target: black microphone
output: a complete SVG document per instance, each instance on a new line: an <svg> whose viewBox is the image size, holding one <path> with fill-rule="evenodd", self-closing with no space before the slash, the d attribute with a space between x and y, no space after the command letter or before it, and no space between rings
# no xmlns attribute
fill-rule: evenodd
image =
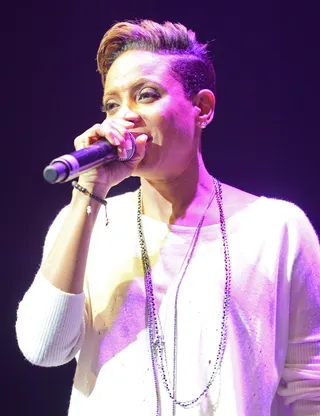
<svg viewBox="0 0 320 416"><path fill-rule="evenodd" d="M126 156L122 158L119 157L117 153L117 147L113 145L105 139L97 141L97 142L87 147L69 154L63 155L55 159L44 169L43 174L45 180L51 184L67 182L79 176L79 174L106 163L117 160L118 161L126 161L131 159L135 152L136 145L135 140L132 134L130 134L131 145L132 143L131 149L126 150Z"/></svg>

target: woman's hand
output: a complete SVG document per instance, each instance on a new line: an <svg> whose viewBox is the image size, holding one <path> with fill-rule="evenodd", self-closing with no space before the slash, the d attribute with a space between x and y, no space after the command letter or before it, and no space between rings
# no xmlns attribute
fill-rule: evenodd
<svg viewBox="0 0 320 416"><path fill-rule="evenodd" d="M104 198L109 189L131 176L132 172L145 155L145 147L148 136L145 134L140 134L136 139L136 148L133 157L127 161L112 161L84 173L79 176L79 184L102 198ZM117 147L118 157L126 157L126 150L131 148L132 144L129 135L129 130L134 127L134 123L121 119L115 119L111 120L106 120L101 124L96 124L75 139L74 144L77 151L93 144L103 138L107 139L111 144Z"/></svg>

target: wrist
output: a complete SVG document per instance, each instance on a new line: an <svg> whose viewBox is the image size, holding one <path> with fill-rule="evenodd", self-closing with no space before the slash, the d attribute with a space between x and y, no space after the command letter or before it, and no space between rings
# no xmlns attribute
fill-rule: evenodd
<svg viewBox="0 0 320 416"><path fill-rule="evenodd" d="M92 192L87 188L84 187L74 180L72 183L73 188L73 195L71 203L77 206L82 206L82 208L86 210L88 217L93 214L95 218L102 205L104 207L106 215L106 224L108 223L107 216L107 203L104 196L103 198ZM102 194L105 196L105 192Z"/></svg>
<svg viewBox="0 0 320 416"><path fill-rule="evenodd" d="M101 208L101 204L97 201L93 199L76 189L73 189L72 192L71 206L78 210L83 211L88 215L89 212L93 214L97 214L98 213L100 208Z"/></svg>
<svg viewBox="0 0 320 416"><path fill-rule="evenodd" d="M84 181L82 181L81 182L80 177L77 182L78 185L83 188L89 193L94 195L103 200L106 198L107 193L108 193L110 188L108 188L104 185L92 183L88 183ZM72 184L74 182L73 180Z"/></svg>

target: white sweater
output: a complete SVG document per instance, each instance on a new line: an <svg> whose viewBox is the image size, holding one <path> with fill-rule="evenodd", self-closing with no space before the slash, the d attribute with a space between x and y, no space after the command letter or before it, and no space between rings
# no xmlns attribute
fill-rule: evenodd
<svg viewBox="0 0 320 416"><path fill-rule="evenodd" d="M318 238L305 214L293 203L261 197L248 208L226 220L232 267L231 304L228 322L228 339L220 375L199 403L187 410L177 406L176 416L313 416L320 415L320 251ZM104 225L104 211L100 211L91 241L86 274L85 293L77 295L62 292L46 281L39 273L19 305L16 328L19 347L24 355L31 363L42 366L59 366L77 357L77 366L69 407L69 416L108 416L125 415L150 416L156 414L155 391L146 325L146 304L143 273L136 224L136 192L110 198L108 204L109 226ZM180 289L178 305L178 341L177 400L191 400L198 396L208 383L217 354L220 332L225 279L223 250L219 224L202 228L197 247ZM165 338L166 352L170 377L172 373L173 336L173 307L180 269L194 232L194 228L168 225L143 216L143 222L150 260L156 301ZM44 247L44 257L48 253L67 211L67 206L60 213L49 230ZM172 416L172 403L160 380L161 416Z"/></svg>

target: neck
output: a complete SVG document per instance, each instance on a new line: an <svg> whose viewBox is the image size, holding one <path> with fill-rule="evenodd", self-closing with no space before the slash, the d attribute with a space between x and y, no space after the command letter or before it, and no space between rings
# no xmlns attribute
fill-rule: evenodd
<svg viewBox="0 0 320 416"><path fill-rule="evenodd" d="M146 178L141 178L141 182L143 202L143 213L148 216L162 222L179 225L188 226L197 226L208 204L213 188L213 181L211 176L207 171L203 163L202 158L197 160L196 168L191 169L191 166L179 175L167 180L149 180ZM216 223L216 209L209 209L205 217L204 225ZM217 205L213 203L214 207Z"/></svg>

